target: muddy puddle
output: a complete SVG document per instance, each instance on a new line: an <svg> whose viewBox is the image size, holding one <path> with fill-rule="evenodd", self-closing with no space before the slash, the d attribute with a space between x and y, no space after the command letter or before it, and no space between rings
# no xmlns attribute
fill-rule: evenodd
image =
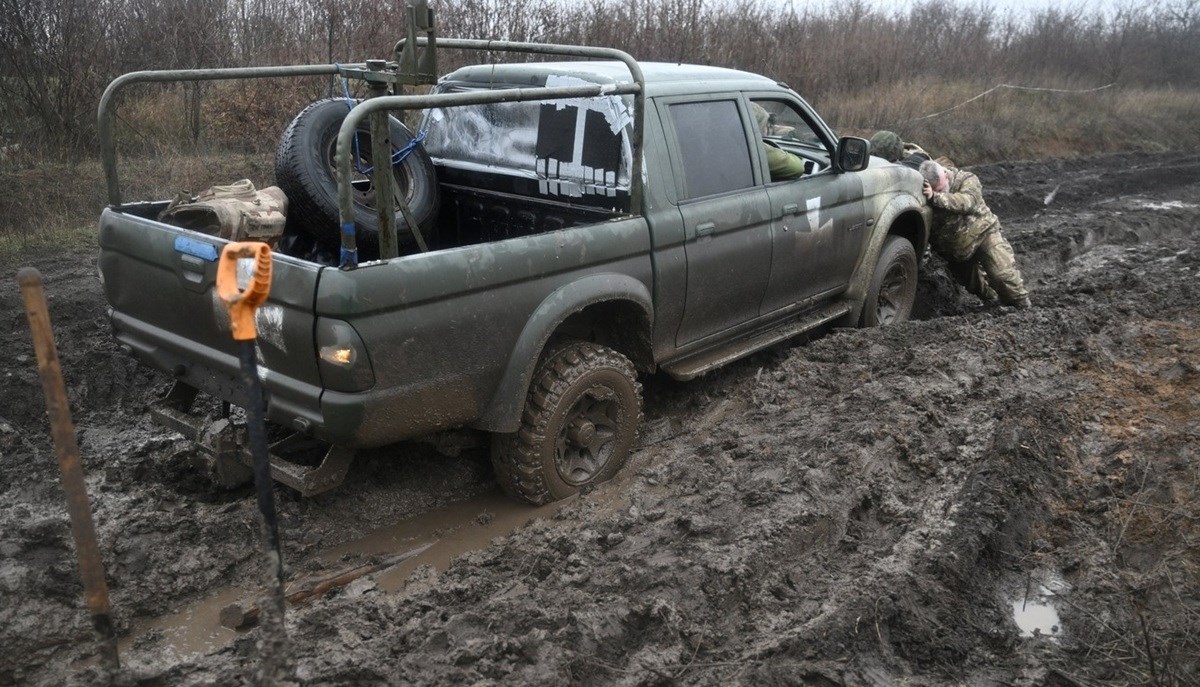
<svg viewBox="0 0 1200 687"><path fill-rule="evenodd" d="M1063 604L1059 597L1069 591L1069 585L1058 572L1039 570L1029 574L1022 589L1009 600L1013 620L1020 631L1020 637L1043 637L1057 642L1062 632L1062 624L1059 607Z"/></svg>
<svg viewBox="0 0 1200 687"><path fill-rule="evenodd" d="M413 552L417 554L370 576L382 591L402 593L409 575L422 565L442 570L456 557L470 551L487 547L493 539L508 534L535 519L551 517L571 499L537 508L516 502L497 491L458 502L378 529L364 537L332 548L314 557L318 564L303 577L331 576L366 560ZM219 650L251 628L236 630L221 626L221 611L233 603L246 603L255 597L251 586L230 586L215 589L205 598L168 615L135 623L120 644L121 655L135 666L141 657L180 660Z"/></svg>

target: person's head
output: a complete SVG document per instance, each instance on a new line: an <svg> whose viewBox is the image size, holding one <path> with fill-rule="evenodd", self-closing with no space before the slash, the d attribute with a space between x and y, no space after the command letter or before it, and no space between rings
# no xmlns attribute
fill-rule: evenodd
<svg viewBox="0 0 1200 687"><path fill-rule="evenodd" d="M767 135L769 131L770 120L770 116L766 109L757 103L751 101L750 105L756 124L761 135Z"/></svg>
<svg viewBox="0 0 1200 687"><path fill-rule="evenodd" d="M891 162L895 162L901 159L904 155L903 142L897 134L891 131L882 130L875 133L870 140L872 154L883 158Z"/></svg>
<svg viewBox="0 0 1200 687"><path fill-rule="evenodd" d="M922 176L925 182L929 183L934 192L940 193L946 191L948 187L948 181L946 171L944 167L938 163L932 160L927 160L919 166L918 170Z"/></svg>

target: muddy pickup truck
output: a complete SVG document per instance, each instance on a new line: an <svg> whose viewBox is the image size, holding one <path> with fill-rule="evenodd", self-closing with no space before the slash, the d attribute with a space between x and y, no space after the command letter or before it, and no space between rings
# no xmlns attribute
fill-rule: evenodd
<svg viewBox="0 0 1200 687"><path fill-rule="evenodd" d="M281 241L276 248L270 299L257 313L260 374L277 442L271 447L274 477L308 495L334 487L344 478L354 451L455 428L490 432L497 479L509 494L535 504L560 499L614 476L636 442L642 403L638 375L659 370L683 381L793 336L827 325L885 325L909 317L930 222L916 171L871 157L867 140L838 136L798 94L772 79L726 68L640 62L611 49L436 38L438 48L563 55L579 60L469 66L439 77L428 95L404 95L395 87L347 107L343 119L313 158L327 163L336 181L337 220L325 228L341 250L322 250L320 240ZM101 106L101 132L111 204L101 216L99 266L115 335L134 356L176 378L173 390L153 411L162 422L199 442L216 477L227 483L247 477L236 406L245 404L227 316L213 289L221 238L157 220L167 202L122 203L117 178L110 95L133 82L326 74L393 75L404 68L399 44L395 63L136 73L115 81ZM364 195L350 164L356 130L373 115L421 111L421 153L433 169L416 182L435 185L436 208L412 228L397 222L399 256L380 260L359 251L364 230L355 214ZM768 173L768 146L785 150L803 160L803 176L774 182ZM325 447L315 461L289 457L289 448L316 441ZM396 167L402 188L415 182Z"/></svg>

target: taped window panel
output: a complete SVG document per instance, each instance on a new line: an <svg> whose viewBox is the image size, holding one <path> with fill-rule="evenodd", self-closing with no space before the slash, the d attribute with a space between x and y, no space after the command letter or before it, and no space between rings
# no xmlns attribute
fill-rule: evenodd
<svg viewBox="0 0 1200 687"><path fill-rule="evenodd" d="M548 197L558 200L613 197L629 197L633 100L626 96L595 97L464 106L429 109L424 121L428 134L424 145L445 179L461 184ZM445 84L437 90L444 93L478 90L461 84ZM573 85L552 83L548 79L547 86Z"/></svg>
<svg viewBox="0 0 1200 687"><path fill-rule="evenodd" d="M614 133L603 114L595 110L588 110L586 114L584 129L584 143L582 153L582 165L597 171L593 172L593 179L604 185L609 170L614 174L620 169L621 155L621 139L620 132Z"/></svg>
<svg viewBox="0 0 1200 687"><path fill-rule="evenodd" d="M578 108L574 107L560 108L553 104L547 103L540 106L535 154L538 159L547 159L559 161L569 161L573 159L575 144L578 114Z"/></svg>

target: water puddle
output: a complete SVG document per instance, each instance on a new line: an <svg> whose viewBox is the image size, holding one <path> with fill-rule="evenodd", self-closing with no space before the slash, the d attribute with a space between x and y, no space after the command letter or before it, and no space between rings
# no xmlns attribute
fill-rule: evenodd
<svg viewBox="0 0 1200 687"><path fill-rule="evenodd" d="M1135 205L1141 208L1158 211L1193 209L1200 207L1197 204L1174 200L1158 202L1145 200L1135 201Z"/></svg>
<svg viewBox="0 0 1200 687"><path fill-rule="evenodd" d="M1068 585L1057 572L1041 570L1032 572L1025 582L1024 588L1010 602L1013 618L1019 628L1021 637L1045 637L1055 641L1062 633L1062 627L1056 603L1056 597L1067 590Z"/></svg>
<svg viewBox="0 0 1200 687"><path fill-rule="evenodd" d="M381 528L360 539L334 547L317 556L324 571L333 574L377 556L388 556L414 550L421 550L403 562L373 574L379 588L388 592L401 592L410 574L418 567L428 565L444 570L453 558L469 551L484 548L495 538L508 534L535 519L551 516L572 499L536 508L521 504L497 491L460 502ZM227 645L244 632L223 627L220 622L221 611L230 604L250 600L255 592L249 588L230 586L213 591L210 596L168 615L135 623L129 634L119 644L123 663L131 657L135 665L139 658L157 663L166 658L177 660L215 651Z"/></svg>
<svg viewBox="0 0 1200 687"><path fill-rule="evenodd" d="M321 555L320 559L331 564L347 556L386 555L405 551L429 544L429 548L418 555L377 574L375 579L380 589L390 592L402 591L405 581L412 571L423 565L430 565L439 570L445 569L453 558L469 551L485 548L495 538L509 533L537 518L550 517L572 499L536 508L521 504L497 492L466 500L380 529L363 538L334 548Z"/></svg>

